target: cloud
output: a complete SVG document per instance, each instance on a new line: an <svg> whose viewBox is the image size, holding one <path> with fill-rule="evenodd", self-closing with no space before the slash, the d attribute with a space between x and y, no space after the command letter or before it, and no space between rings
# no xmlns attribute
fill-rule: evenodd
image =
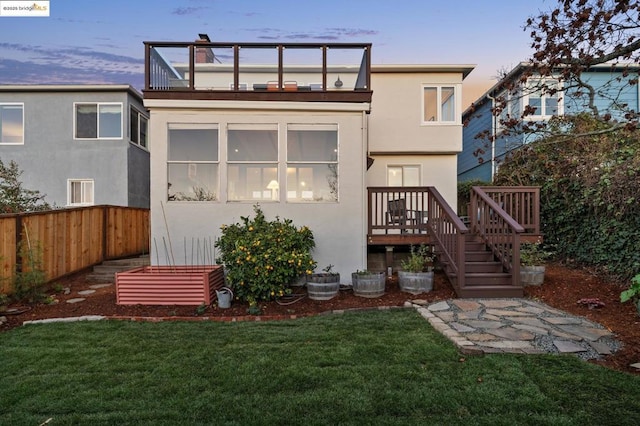
<svg viewBox="0 0 640 426"><path fill-rule="evenodd" d="M257 39L266 40L286 40L291 41L296 40L307 41L311 40L316 41L337 41L356 38L371 37L380 33L376 30L352 28L327 28L318 32L285 32L281 30L273 28L263 28L261 29L250 29L246 31L258 33Z"/></svg>
<svg viewBox="0 0 640 426"><path fill-rule="evenodd" d="M172 10L170 14L181 16L192 15L196 15L200 13L200 12L209 8L205 7L179 7Z"/></svg>
<svg viewBox="0 0 640 426"><path fill-rule="evenodd" d="M0 84L98 84L107 83L130 84L137 88L142 89L144 76L144 59L114 54L82 47L45 48L41 46L10 43L0 43Z"/></svg>

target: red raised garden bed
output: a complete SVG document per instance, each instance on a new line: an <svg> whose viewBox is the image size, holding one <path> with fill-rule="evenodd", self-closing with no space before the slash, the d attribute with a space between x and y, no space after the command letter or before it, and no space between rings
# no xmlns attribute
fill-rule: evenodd
<svg viewBox="0 0 640 426"><path fill-rule="evenodd" d="M145 266L136 268L116 274L116 297L118 305L192 305L211 304L215 297L215 290L221 288L224 284L223 267L218 265L210 266Z"/></svg>

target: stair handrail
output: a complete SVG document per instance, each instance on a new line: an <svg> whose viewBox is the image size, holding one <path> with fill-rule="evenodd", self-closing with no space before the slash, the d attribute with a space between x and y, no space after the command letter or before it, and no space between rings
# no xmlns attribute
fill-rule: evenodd
<svg viewBox="0 0 640 426"><path fill-rule="evenodd" d="M512 285L520 287L520 234L525 232L524 228L517 222L495 201L480 187L476 186L471 188L470 219L472 231L478 234L507 271L512 274Z"/></svg>
<svg viewBox="0 0 640 426"><path fill-rule="evenodd" d="M459 289L465 288L465 247L466 235L469 230L455 212L438 191L435 187L428 187L429 195L429 207L427 215L427 227L437 250L442 258L440 260L447 263L452 275L455 275L455 286Z"/></svg>

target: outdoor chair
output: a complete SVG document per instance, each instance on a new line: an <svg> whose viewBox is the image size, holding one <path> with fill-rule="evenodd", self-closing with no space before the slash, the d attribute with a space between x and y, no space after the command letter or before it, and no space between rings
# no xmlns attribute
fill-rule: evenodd
<svg viewBox="0 0 640 426"><path fill-rule="evenodd" d="M387 234L390 226L394 227L398 226L403 234L408 232L407 225L412 228L414 227L416 221L412 214L412 212L406 208L406 200L402 198L401 199L389 200L387 205L386 220L386 232Z"/></svg>

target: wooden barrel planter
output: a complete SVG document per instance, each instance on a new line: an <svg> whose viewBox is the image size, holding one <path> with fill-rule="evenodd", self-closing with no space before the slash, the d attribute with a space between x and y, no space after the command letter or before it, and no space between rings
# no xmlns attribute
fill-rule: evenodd
<svg viewBox="0 0 640 426"><path fill-rule="evenodd" d="M340 286L340 275L336 273L316 273L307 276L306 284L307 288L308 297L313 300L330 300L338 294Z"/></svg>
<svg viewBox="0 0 640 426"><path fill-rule="evenodd" d="M401 290L415 295L431 291L433 288L433 278L434 274L433 271L427 272L415 272L399 271L398 273L399 285Z"/></svg>
<svg viewBox="0 0 640 426"><path fill-rule="evenodd" d="M383 271L379 273L352 273L352 286L354 294L357 296L368 298L374 298L383 296L385 292L386 275Z"/></svg>
<svg viewBox="0 0 640 426"><path fill-rule="evenodd" d="M544 280L545 266L526 266L520 265L520 277L521 285L526 286L538 286L542 284Z"/></svg>

